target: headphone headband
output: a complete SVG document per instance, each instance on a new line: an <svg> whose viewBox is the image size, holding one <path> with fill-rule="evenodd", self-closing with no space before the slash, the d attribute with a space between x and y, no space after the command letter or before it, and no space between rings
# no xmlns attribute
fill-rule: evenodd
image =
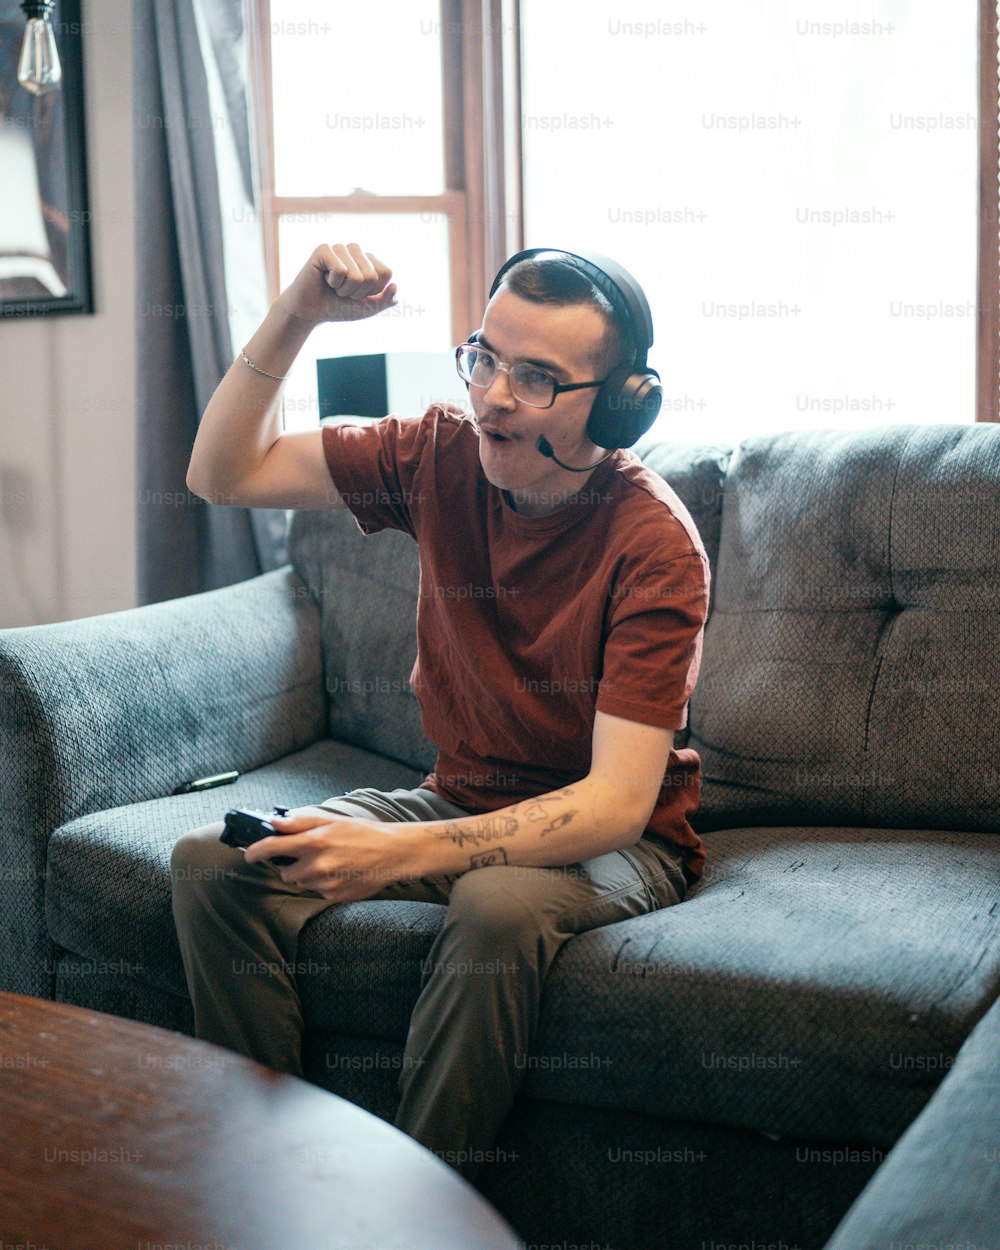
<svg viewBox="0 0 1000 1250"><path fill-rule="evenodd" d="M653 330L651 313L643 291L636 280L626 269L610 258L594 252L574 253L560 248L532 248L517 253L506 261L497 274L490 289L489 297L494 295L507 271L521 261L533 258L541 254L556 254L584 274L608 300L618 315L630 328L636 345L635 368L645 368L647 354L653 344Z"/></svg>

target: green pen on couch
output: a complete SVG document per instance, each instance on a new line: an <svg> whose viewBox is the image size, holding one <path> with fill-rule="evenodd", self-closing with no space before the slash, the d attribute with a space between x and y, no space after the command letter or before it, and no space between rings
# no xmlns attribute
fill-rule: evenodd
<svg viewBox="0 0 1000 1250"><path fill-rule="evenodd" d="M238 771L230 771L211 776L186 782L174 789L171 793L175 795L202 791L235 782L240 775Z"/></svg>

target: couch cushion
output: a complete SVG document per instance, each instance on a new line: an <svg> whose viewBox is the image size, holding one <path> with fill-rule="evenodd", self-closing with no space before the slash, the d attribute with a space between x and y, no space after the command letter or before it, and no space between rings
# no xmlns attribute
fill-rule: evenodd
<svg viewBox="0 0 1000 1250"><path fill-rule="evenodd" d="M701 805L693 823L699 831L743 824L842 824L997 831L1000 784L1000 655L996 647L1000 613L1000 428L987 425L882 427L863 431L798 431L747 440L734 452L726 482L713 612L707 626L700 678L691 700L689 745L700 752L703 770Z"/></svg>
<svg viewBox="0 0 1000 1250"><path fill-rule="evenodd" d="M427 772L432 770L437 752L423 735L419 706L408 682L416 656L416 617L419 577L417 546L409 536L397 531L384 531L366 538L348 510L295 513L289 533L289 554L294 570L308 586L320 609L329 737L385 755Z"/></svg>
<svg viewBox="0 0 1000 1250"><path fill-rule="evenodd" d="M977 1019L1000 991L1000 913L995 905L999 843L984 834L839 828L721 830L710 835L710 875L682 905L573 938L562 950L547 981L540 1028L526 1072L526 1092L539 1098L731 1124L782 1134L891 1144L919 1111ZM239 781L221 801L211 793L161 800L78 819L55 833L51 847L47 905L51 936L67 950L96 962L95 975L110 970L182 996L186 991L170 910L169 850L182 831L218 818L230 800L265 805L277 798L303 804L367 781L382 786L414 783L416 775L351 749L326 742ZM329 908L304 927L299 949L300 961L317 969L299 979L308 1030L402 1043L421 986L421 966L443 921L446 908L429 903L369 901Z"/></svg>
<svg viewBox="0 0 1000 1250"><path fill-rule="evenodd" d="M561 953L549 984L535 1054L550 1070L532 1073L531 1088L538 1096L745 1126L798 1137L891 1144L924 1105L971 1029L1000 992L1000 908L996 906L1000 842L986 834L925 830L791 827L720 830L708 835L709 867L705 882L678 906L574 938Z"/></svg>
<svg viewBox="0 0 1000 1250"><path fill-rule="evenodd" d="M710 867L706 881L677 907L578 936L565 945L549 975L537 1041L527 1065L527 1092L535 1097L752 1127L777 1134L891 1144L922 1107L976 1021L1000 991L1000 910L995 906L1000 844L984 834L937 831L778 828L717 831L709 836ZM370 902L329 909L304 929L299 954L330 972L305 979L302 990L309 1028L402 1042L421 983L420 966L442 921L444 907L388 903Z"/></svg>
<svg viewBox="0 0 1000 1250"><path fill-rule="evenodd" d="M900 1250L905 1246L966 1248L1000 1246L1000 1171L998 1167L997 1130L1000 1125L1000 1003L999 999L969 1037L930 1103L891 1152L886 1161L823 1250Z"/></svg>
<svg viewBox="0 0 1000 1250"><path fill-rule="evenodd" d="M326 739L256 771L242 775L234 784L196 794L174 796L94 813L71 821L54 832L49 845L45 906L50 937L72 954L93 962L94 976L107 972L140 980L187 997L187 990L171 912L170 856L174 843L186 831L219 820L232 805L268 809L275 802L294 806L322 802L326 797L365 785L388 789L419 784L422 775L399 764Z"/></svg>

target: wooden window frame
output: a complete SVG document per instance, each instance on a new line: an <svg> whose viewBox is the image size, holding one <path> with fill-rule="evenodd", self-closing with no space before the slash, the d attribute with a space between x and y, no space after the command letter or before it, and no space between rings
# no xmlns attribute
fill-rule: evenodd
<svg viewBox="0 0 1000 1250"><path fill-rule="evenodd" d="M998 29L996 0L979 0L979 193L977 283L977 385L976 422L1000 422L1000 240L1000 90L998 86Z"/></svg>
<svg viewBox="0 0 1000 1250"><path fill-rule="evenodd" d="M520 176L520 0L440 0L445 190L439 194L417 195L280 196L275 193L273 107L271 84L271 0L247 0L247 25L251 71L259 204L270 300L279 294L279 218L284 214L433 212L444 217L448 225L452 338L461 343L478 324L491 278L510 253L523 247L523 217Z"/></svg>

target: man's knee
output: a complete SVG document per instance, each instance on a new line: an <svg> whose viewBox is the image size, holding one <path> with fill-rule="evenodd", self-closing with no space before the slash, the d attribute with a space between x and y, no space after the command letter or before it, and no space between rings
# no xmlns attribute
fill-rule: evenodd
<svg viewBox="0 0 1000 1250"><path fill-rule="evenodd" d="M190 831L182 835L174 845L171 856L171 880L175 897L193 887L198 887L220 880L231 880L239 861L233 858L241 853L219 841L225 823L220 821Z"/></svg>
<svg viewBox="0 0 1000 1250"><path fill-rule="evenodd" d="M521 946L535 943L539 931L547 924L550 894L545 874L551 871L504 865L495 865L469 871L457 879L452 887L449 903L448 924L460 927L470 942L482 946L484 950L497 950L504 946Z"/></svg>

